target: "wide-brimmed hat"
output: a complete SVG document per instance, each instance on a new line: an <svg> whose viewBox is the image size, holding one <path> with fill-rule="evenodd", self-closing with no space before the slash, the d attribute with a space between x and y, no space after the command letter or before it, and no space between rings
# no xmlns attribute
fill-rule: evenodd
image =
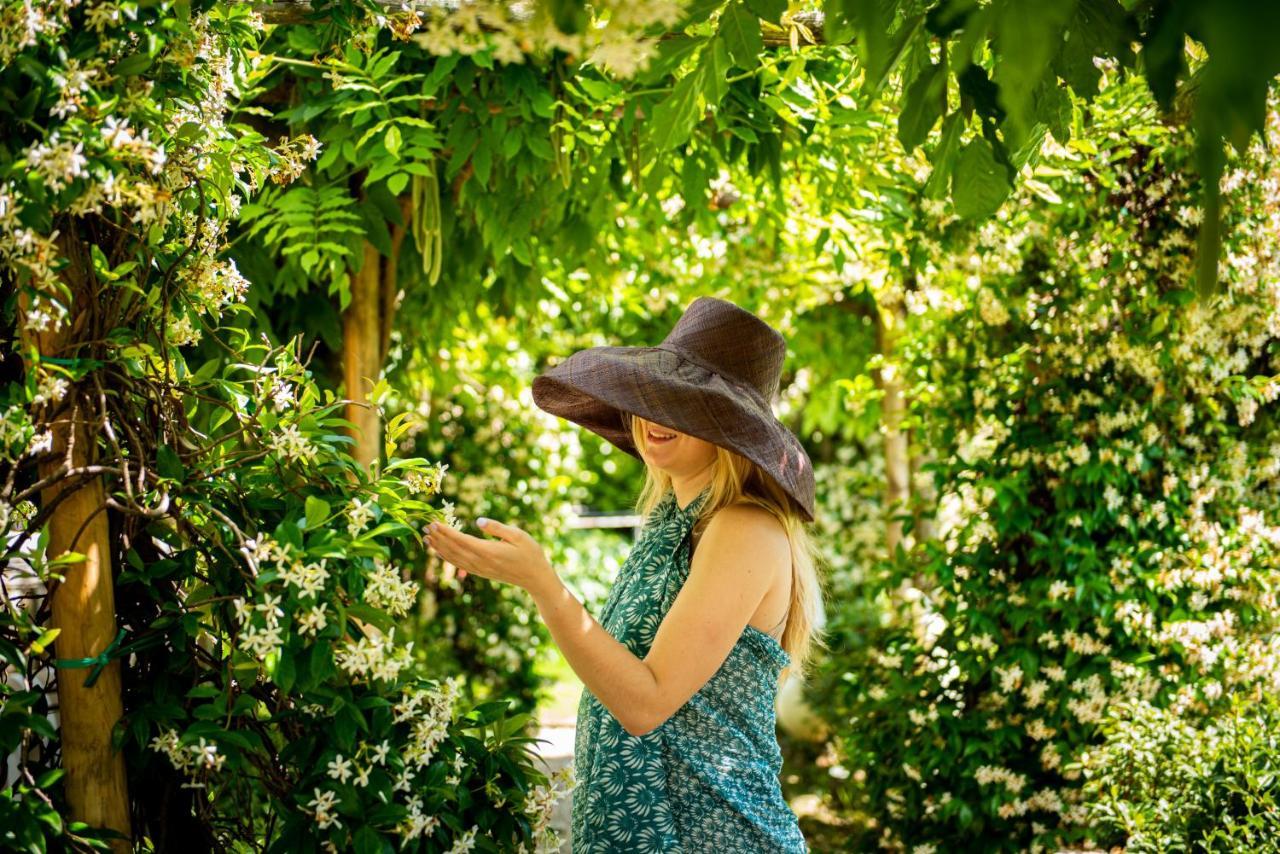
<svg viewBox="0 0 1280 854"><path fill-rule="evenodd" d="M778 393L786 346L781 334L753 314L727 300L700 296L689 305L669 334L656 346L597 346L578 351L533 379L532 399L543 410L584 426L638 459L643 459L623 419L623 411L734 451L758 464L794 501L808 522L814 521L815 480L811 462L799 439L775 417L771 407Z"/></svg>

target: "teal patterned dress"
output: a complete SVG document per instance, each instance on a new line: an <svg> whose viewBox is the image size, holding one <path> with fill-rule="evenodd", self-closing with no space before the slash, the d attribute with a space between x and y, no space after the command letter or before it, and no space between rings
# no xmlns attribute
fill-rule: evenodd
<svg viewBox="0 0 1280 854"><path fill-rule="evenodd" d="M720 668L688 702L660 726L642 736L632 736L588 689L584 689L578 711L574 764L577 783L572 802L572 847L574 854L596 854L600 852L753 854L808 851L796 817L783 797L780 784L782 757L776 735L775 701L780 671L791 659L776 638L749 624ZM638 657L646 656L661 622L689 574L691 555L691 534L697 511L709 494L709 487L682 510L670 489L651 514L614 583L598 622Z"/></svg>

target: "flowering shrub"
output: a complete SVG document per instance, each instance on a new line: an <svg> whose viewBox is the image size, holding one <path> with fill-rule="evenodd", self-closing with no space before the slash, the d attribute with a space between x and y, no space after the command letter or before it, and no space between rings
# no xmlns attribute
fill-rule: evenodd
<svg viewBox="0 0 1280 854"><path fill-rule="evenodd" d="M490 320L489 329L466 336L467 345L442 349L441 369L448 373L426 395L408 394L392 405L404 408L404 432L397 442L402 454L432 458L449 473L440 486L441 505L449 512L465 507L463 525L474 531L474 519L485 516L522 527L547 547L552 563L560 569L566 556L562 550L572 503L583 501L585 489L578 466L582 455L577 432L559 429L555 419L534 406L528 389L532 367L525 352L508 350L506 343L515 341L519 331L500 320ZM405 625L417 642L417 655L442 672L466 674L465 692L473 699L507 698L519 712L533 712L542 683L534 671L539 658L545 656L551 640L526 591L473 576L460 582L436 555L425 566L422 602Z"/></svg>
<svg viewBox="0 0 1280 854"><path fill-rule="evenodd" d="M548 813L567 778L549 780L529 765L526 715L509 716L505 699L459 710L460 680L439 676L413 656L398 624L417 598L418 582L404 572L425 563L420 526L448 515L427 503L440 490L442 465L394 457L377 479L359 479L337 432L339 400L319 393L287 349L271 351L241 340L239 352L263 357L187 387L189 393L222 405L192 412L192 425L202 432L221 419L227 424L208 458L172 452L163 486L177 512L154 522L127 525L118 593L122 623L142 639L160 641L137 651L125 672L126 711L121 738L150 835L163 836L194 817L208 816L203 830L212 840L266 841L274 851L325 842L330 849L378 847L378 840L453 842L459 852L478 839L482 851L555 844ZM18 718L32 735L53 736L39 719ZM32 659L25 668L30 679L48 662ZM234 826L219 817L238 815Z"/></svg>
<svg viewBox="0 0 1280 854"><path fill-rule="evenodd" d="M837 729L841 765L853 771L844 796L872 811L880 827L880 844L894 850L1049 850L1098 835L1081 793L1081 758L1101 740L1100 726L1114 704L1137 699L1163 708L1213 704L1253 684L1275 691L1271 627L1277 612L1276 421L1268 406L1280 391L1275 352L1280 313L1273 254L1280 174L1257 145L1227 170L1226 295L1214 302L1192 301L1197 187L1188 174L1189 143L1182 133L1157 122L1139 89L1112 82L1101 97L1095 137L1065 147L1046 142L1043 179L975 233L959 221L943 220L929 262L918 266L917 292L906 297L935 308L933 332L912 341L913 402L938 485L937 538L877 567L869 594L888 604L881 622L835 623L824 708ZM1268 133L1280 138L1273 113Z"/></svg>
<svg viewBox="0 0 1280 854"><path fill-rule="evenodd" d="M1122 845L1133 854L1196 850L1240 852L1274 852L1280 849L1275 829L1280 826L1280 806L1275 783L1280 767L1280 707L1274 694L1263 693L1234 695L1228 707L1208 717L1187 710L1163 709L1141 700L1120 704L1108 714L1101 727L1107 741L1083 759L1085 804L1103 842Z"/></svg>
<svg viewBox="0 0 1280 854"><path fill-rule="evenodd" d="M419 529L449 512L431 506L447 474L440 463L388 453L388 463L369 476L350 458L338 395L320 389L295 348L260 343L229 320L242 311L248 283L225 254L227 224L263 184L293 181L319 148L305 136L269 148L254 130L227 120L262 22L245 4L8 4L0 12L0 74L7 91L28 93L0 111L7 139L0 151L0 271L10 299L3 334L25 363L0 392L0 529L5 535L6 609L0 624L0 657L5 663L0 739L11 759L0 801L6 843L32 850L86 845L102 832L65 819L59 733L47 718L56 630L46 632L51 586L65 581L87 557L81 553L50 554L47 527L60 511L46 487L60 481L71 491L101 485L110 535L92 543L114 591L124 703L113 746L124 753L135 839L208 848L382 850L392 845L430 850L532 850L558 844L546 821L568 778L548 779L531 765L526 719L501 699L467 708L459 680L418 657L400 622L417 600L425 556ZM54 435L71 421L85 431L70 450L55 449ZM85 680L85 672L62 664L57 679ZM21 589L11 584L22 562L31 568ZM392 424L387 437L393 451L404 425Z"/></svg>

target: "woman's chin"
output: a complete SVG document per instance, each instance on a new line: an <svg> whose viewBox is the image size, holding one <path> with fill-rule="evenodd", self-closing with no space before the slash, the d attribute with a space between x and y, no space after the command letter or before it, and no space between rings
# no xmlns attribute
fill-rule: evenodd
<svg viewBox="0 0 1280 854"><path fill-rule="evenodd" d="M643 454L644 460L650 467L664 472L670 474L668 466L671 462L667 455L660 450L656 452L652 449L648 449Z"/></svg>

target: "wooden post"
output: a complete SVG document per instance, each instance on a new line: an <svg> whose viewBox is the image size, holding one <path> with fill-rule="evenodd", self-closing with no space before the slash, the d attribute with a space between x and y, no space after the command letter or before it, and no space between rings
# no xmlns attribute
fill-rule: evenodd
<svg viewBox="0 0 1280 854"><path fill-rule="evenodd" d="M343 354L345 397L350 401L345 408L346 419L354 425L351 434L355 441L354 457L365 470L380 458L381 423L377 409L369 404L369 392L381 371L381 325L379 317L381 276L381 255L367 240L364 244L363 267L351 277L351 302L343 313Z"/></svg>
<svg viewBox="0 0 1280 854"><path fill-rule="evenodd" d="M360 271L352 275L352 300L343 314L343 355L345 394L349 402L345 409L345 417L358 428L351 433L356 443L354 457L367 472L381 456L382 425L377 410L369 404L368 390L376 383L385 363L398 302L398 257L407 233L406 225L412 210L408 197L401 197L399 201L402 223L391 227L391 256L384 261L373 243L365 241L363 249L363 265Z"/></svg>
<svg viewBox="0 0 1280 854"><path fill-rule="evenodd" d="M879 306L875 314L877 350L884 361L881 368L875 372L876 382L882 392L881 407L881 426L886 483L885 499L886 539L887 554L892 555L903 539L903 522L900 516L907 509L910 493L910 466L907 437L901 426L906 412L906 400L900 364L893 360L897 339L906 320L905 308L899 303L889 307Z"/></svg>
<svg viewBox="0 0 1280 854"><path fill-rule="evenodd" d="M124 755L111 747L112 730L123 714L120 660L112 660L102 671L92 688L83 686L89 669L59 669L57 678L62 760L66 772L65 787L73 818L97 826L107 826L131 837ZM105 494L101 477L92 478L64 499L50 519L48 554L51 559L70 551L85 554L85 561L64 568L65 579L52 588L52 626L61 630L55 641L56 656L63 659L85 658L100 654L117 634L108 519L104 510ZM65 458L76 468L92 462L92 437L76 405L51 425L55 459L41 466L42 477L57 469ZM67 486L55 484L41 492L45 504L55 499ZM127 853L133 846L117 842L116 850Z"/></svg>
<svg viewBox="0 0 1280 854"><path fill-rule="evenodd" d="M47 555L51 560L68 552L80 552L86 560L63 568L64 581L50 584L52 603L52 627L60 630L53 650L59 659L87 658L100 654L115 638L117 631L108 519L105 510L105 488L101 477L51 483L40 495L45 507L63 495L50 519ZM57 678L62 765L65 770L64 785L72 819L95 826L112 828L127 837L132 837L124 755L112 749L112 730L123 714L120 662L114 659L105 667L92 687L83 686L89 669L58 669ZM74 355L71 344L93 334L86 326L95 299L86 246L70 226L57 239L60 250L71 262L61 273L72 291L71 314L61 329L24 334L24 344L34 343L45 356ZM45 425L51 432L53 454L38 465L41 479L56 474L64 465L76 470L96 461L96 427L85 422L84 401L74 387L68 391L60 409ZM26 292L19 295L20 316L25 315L28 303ZM113 849L123 853L133 849L128 841L117 842ZM37 363L27 370L40 370Z"/></svg>

